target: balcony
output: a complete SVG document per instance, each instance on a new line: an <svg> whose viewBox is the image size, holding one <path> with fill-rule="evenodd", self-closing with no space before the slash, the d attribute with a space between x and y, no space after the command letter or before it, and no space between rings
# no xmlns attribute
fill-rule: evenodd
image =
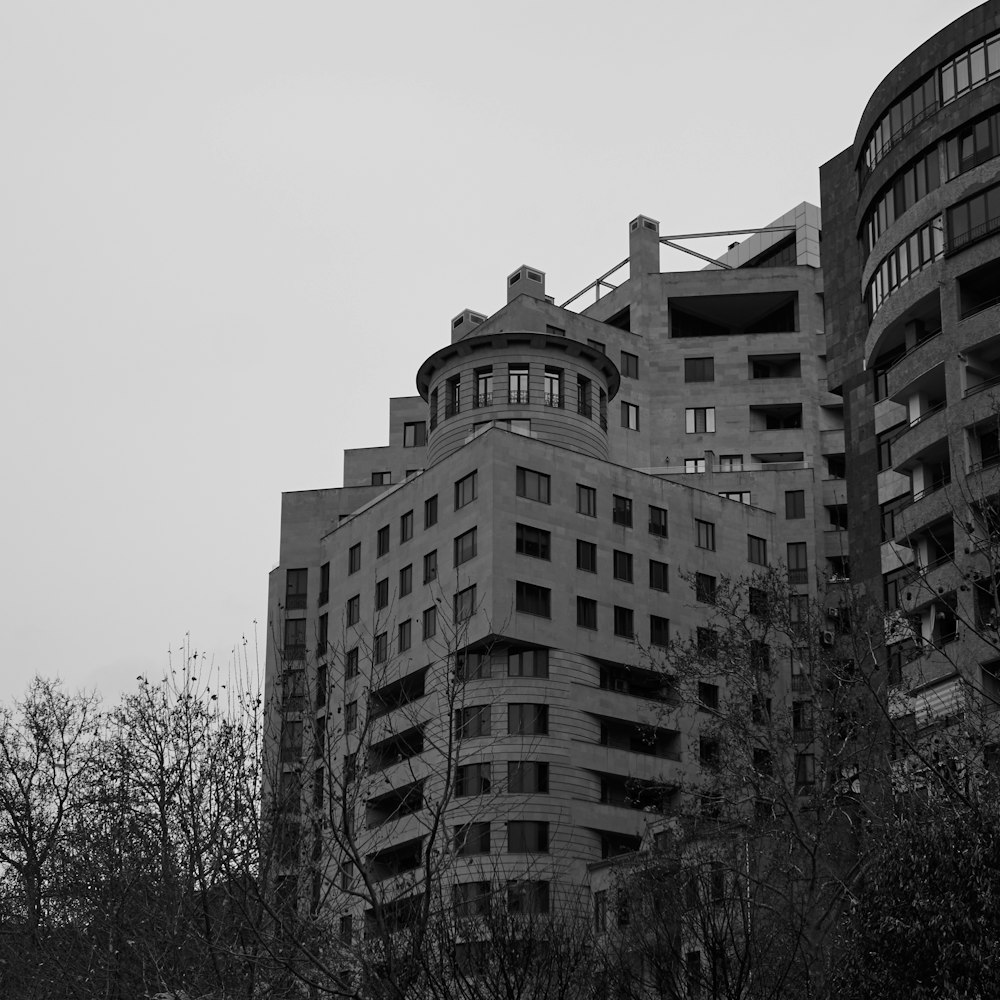
<svg viewBox="0 0 1000 1000"><path fill-rule="evenodd" d="M530 392L526 389L511 389L508 394L508 405L527 405L530 400Z"/></svg>
<svg viewBox="0 0 1000 1000"><path fill-rule="evenodd" d="M485 408L493 405L493 396L492 392L485 392L475 395L473 398L473 408Z"/></svg>
<svg viewBox="0 0 1000 1000"><path fill-rule="evenodd" d="M544 396L544 405L548 407L560 408L560 409L564 407L564 398L561 394L555 393L546 393Z"/></svg>

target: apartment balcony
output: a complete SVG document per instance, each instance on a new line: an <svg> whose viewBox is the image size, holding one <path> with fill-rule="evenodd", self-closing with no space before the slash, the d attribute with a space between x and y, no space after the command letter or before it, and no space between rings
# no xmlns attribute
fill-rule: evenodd
<svg viewBox="0 0 1000 1000"><path fill-rule="evenodd" d="M887 395L892 398L896 397L931 369L943 364L947 355L954 352L954 345L947 339L940 337L941 329L939 328L926 334L916 343L907 349L895 362L886 374Z"/></svg>
<svg viewBox="0 0 1000 1000"><path fill-rule="evenodd" d="M821 454L840 454L845 452L845 433L843 428L831 429L821 431Z"/></svg>
<svg viewBox="0 0 1000 1000"><path fill-rule="evenodd" d="M898 510L895 520L895 540L903 541L922 530L930 523L953 514L955 501L947 488L952 480L948 477L942 481L933 484L914 494L910 504Z"/></svg>
<svg viewBox="0 0 1000 1000"><path fill-rule="evenodd" d="M893 467L897 469L905 468L915 456L936 442L947 438L946 403L943 400L911 420L892 440L892 453Z"/></svg>
<svg viewBox="0 0 1000 1000"><path fill-rule="evenodd" d="M954 553L940 556L925 567L916 568L906 580L905 586L900 588L900 608L906 615L915 612L939 599L940 595L954 591L961 582L961 575L955 563Z"/></svg>
<svg viewBox="0 0 1000 1000"><path fill-rule="evenodd" d="M684 772L678 739L677 748L667 755L655 756L644 753L639 753L623 748L602 745L598 743L573 742L573 761L576 766L597 772L615 774L646 780L680 780Z"/></svg>

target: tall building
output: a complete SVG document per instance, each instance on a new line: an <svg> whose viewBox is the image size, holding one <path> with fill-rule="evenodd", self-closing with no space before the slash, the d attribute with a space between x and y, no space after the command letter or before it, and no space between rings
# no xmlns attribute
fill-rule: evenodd
<svg viewBox="0 0 1000 1000"><path fill-rule="evenodd" d="M282 500L280 560L269 581L268 689L284 693L281 782L297 809L325 815L327 834L315 853L328 863L319 878L349 888L361 864L404 919L412 874L437 849L453 855L448 878L474 895L487 883L508 882L513 905L548 907L550 886L585 885L588 863L637 847L649 821L681 808L706 751L698 736L705 705L683 704L653 663L672 635L698 635L718 579L784 563L793 589L815 597L822 579L848 573L842 401L827 385L818 209L805 203L737 245L703 271L660 273L661 238L657 221L641 215L630 223L627 276L615 285L608 272L584 290L596 300L579 312L553 303L540 270L521 266L506 279L507 303L491 315L466 309L451 322L451 341L419 365L416 396L390 400L390 444L346 452L343 488L287 493ZM343 913L348 935L363 917L364 898L312 888ZM342 851L342 830L351 830L353 868Z"/></svg>
<svg viewBox="0 0 1000 1000"><path fill-rule="evenodd" d="M894 67L875 91L862 115L853 144L821 168L826 302L832 385L841 386L846 410L846 455L853 550L852 579L890 610L887 637L893 678L905 677L917 726L958 717L985 692L999 693L996 644L985 632L997 619L996 583L990 557L996 537L1000 352L1000 4L993 0L952 22Z"/></svg>

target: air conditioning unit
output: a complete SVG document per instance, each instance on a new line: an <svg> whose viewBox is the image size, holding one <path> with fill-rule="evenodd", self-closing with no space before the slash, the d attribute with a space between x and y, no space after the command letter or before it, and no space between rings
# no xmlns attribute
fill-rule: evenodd
<svg viewBox="0 0 1000 1000"><path fill-rule="evenodd" d="M820 637L821 644L825 646L833 646L835 641L835 637L833 632L829 630L825 630L821 632Z"/></svg>

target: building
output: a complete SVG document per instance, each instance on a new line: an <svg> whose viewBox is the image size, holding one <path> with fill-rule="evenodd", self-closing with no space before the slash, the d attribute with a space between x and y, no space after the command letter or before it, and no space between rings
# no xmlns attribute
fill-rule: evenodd
<svg viewBox="0 0 1000 1000"><path fill-rule="evenodd" d="M546 296L544 272L525 265L507 277L507 303L491 315L466 309L451 322L451 341L423 362L416 375L418 396L390 400L390 444L345 453L343 488L284 494L279 564L269 580L268 690L283 692L280 782L298 811L327 821L314 852L313 903L342 912L345 937L374 912L373 892L404 922L420 868L446 853L457 905L474 909L487 893L506 883L511 907L546 910L555 888L587 885L589 864L638 847L650 820L678 810L701 767L700 706L683 703L654 664L670 636L696 634L719 579L782 563L796 592L816 597L824 579L847 576L842 400L827 387L818 209L802 204L698 272L660 273L661 238L657 221L641 215L629 225L629 259L585 288L596 300L578 312Z"/></svg>
<svg viewBox="0 0 1000 1000"><path fill-rule="evenodd" d="M846 458L853 551L851 578L888 609L888 652L893 678L905 680L914 724L921 727L997 706L996 585L994 557L997 527L1000 318L1000 2L981 4L933 36L890 71L868 102L851 145L821 168L827 327L832 385L841 387L846 411Z"/></svg>

